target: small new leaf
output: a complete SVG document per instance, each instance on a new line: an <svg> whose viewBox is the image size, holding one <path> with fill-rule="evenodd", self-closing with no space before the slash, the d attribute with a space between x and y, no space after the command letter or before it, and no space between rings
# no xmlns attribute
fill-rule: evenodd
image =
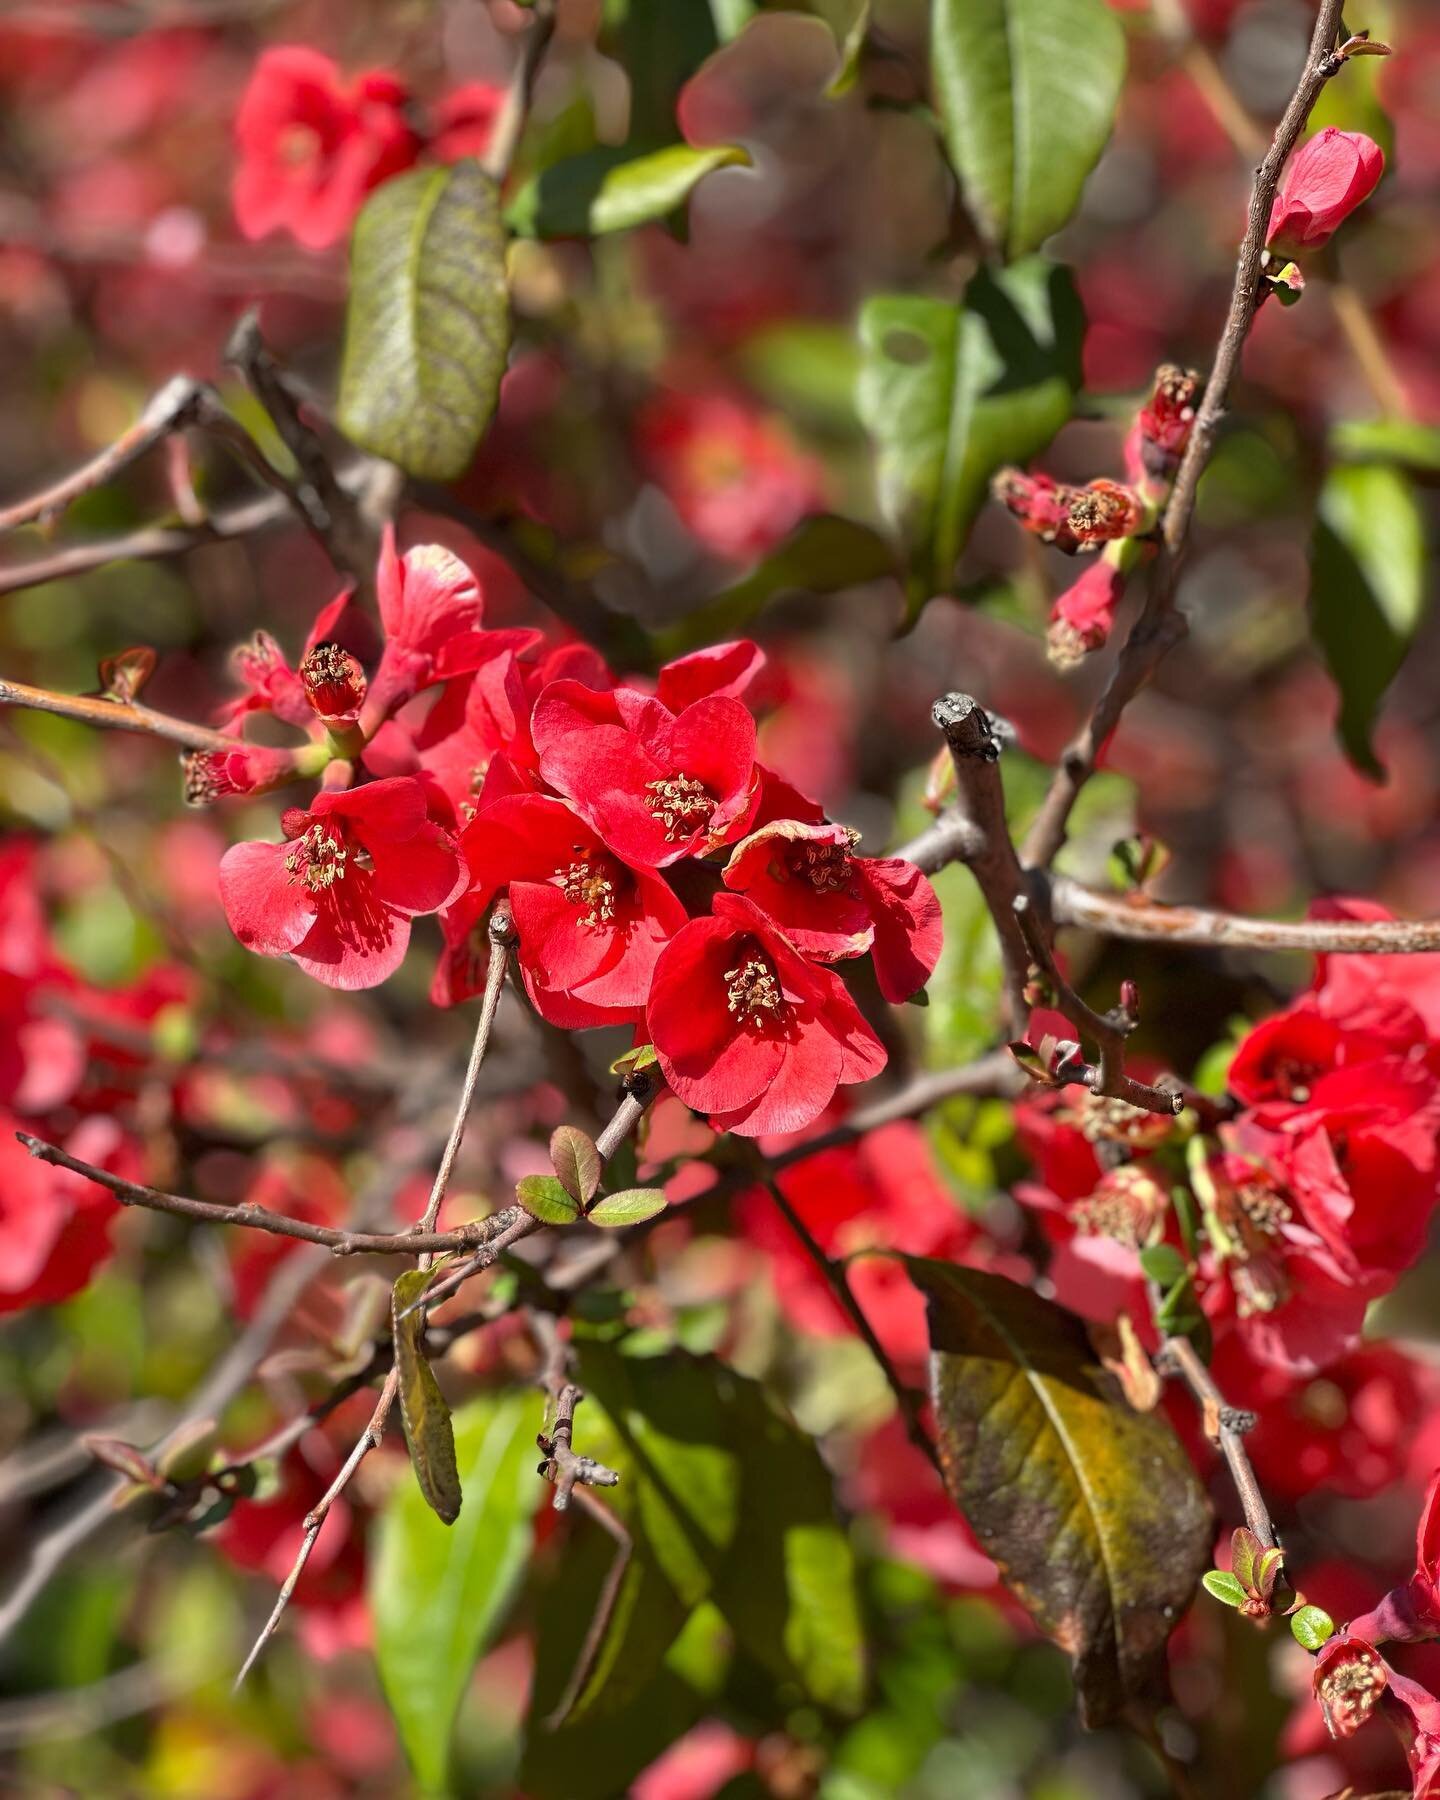
<svg viewBox="0 0 1440 1800"><path fill-rule="evenodd" d="M544 1224L555 1226L571 1225L580 1215L580 1205L553 1176L530 1175L521 1178L516 1184L516 1197L518 1202L530 1215Z"/></svg>
<svg viewBox="0 0 1440 1800"><path fill-rule="evenodd" d="M1303 1648L1313 1653L1319 1650L1335 1631L1334 1621L1323 1609L1313 1605L1304 1605L1290 1617L1290 1626L1293 1635Z"/></svg>
<svg viewBox="0 0 1440 1800"><path fill-rule="evenodd" d="M632 1076L658 1063L658 1054L653 1044L648 1043L636 1046L615 1059L610 1066L610 1073L617 1076Z"/></svg>
<svg viewBox="0 0 1440 1800"><path fill-rule="evenodd" d="M592 1139L576 1127L567 1125L557 1128L550 1138L550 1158L557 1177L567 1194L583 1205L593 1198L598 1189L603 1167L599 1153Z"/></svg>
<svg viewBox="0 0 1440 1800"><path fill-rule="evenodd" d="M591 1223L610 1228L632 1225L654 1217L665 1208L667 1202L664 1190L657 1188L635 1188L602 1197L589 1209L587 1216Z"/></svg>
<svg viewBox="0 0 1440 1800"><path fill-rule="evenodd" d="M133 703L153 672L157 659L155 650L146 645L124 650L111 657L102 659L98 666L100 690L105 697L121 703Z"/></svg>
<svg viewBox="0 0 1440 1800"><path fill-rule="evenodd" d="M1157 1244L1142 1250L1139 1257L1142 1270L1147 1278L1168 1289L1186 1275L1186 1265L1180 1254L1173 1246L1166 1244Z"/></svg>
<svg viewBox="0 0 1440 1800"><path fill-rule="evenodd" d="M423 1295L433 1279L434 1271L415 1269L398 1276L392 1291L392 1330L395 1361L399 1376L398 1392L404 1432L420 1490L429 1505L447 1525L458 1517L462 1502L450 1412L421 1347L425 1322L423 1310L408 1311Z"/></svg>
<svg viewBox="0 0 1440 1800"><path fill-rule="evenodd" d="M1245 1589L1233 1573L1212 1568L1202 1575L1202 1584L1208 1593L1225 1605L1237 1609L1244 1604L1246 1597Z"/></svg>

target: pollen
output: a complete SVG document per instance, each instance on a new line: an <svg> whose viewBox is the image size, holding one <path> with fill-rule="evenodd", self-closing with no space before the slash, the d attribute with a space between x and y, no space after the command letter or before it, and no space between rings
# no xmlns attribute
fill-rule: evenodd
<svg viewBox="0 0 1440 1800"><path fill-rule="evenodd" d="M587 909L579 923L594 929L609 923L615 918L617 904L614 884L608 877L603 866L582 857L554 872L565 898L573 905Z"/></svg>
<svg viewBox="0 0 1440 1800"><path fill-rule="evenodd" d="M769 964L762 956L752 956L724 974L727 987L727 1004L730 1012L746 1023L761 1024L766 1018L777 1019L785 1006L779 983Z"/></svg>
<svg viewBox="0 0 1440 1800"><path fill-rule="evenodd" d="M672 842L682 836L688 836L706 824L714 810L715 802L703 783L681 771L672 776L647 782L646 804L652 814L666 827L666 842Z"/></svg>
<svg viewBox="0 0 1440 1800"><path fill-rule="evenodd" d="M285 856L285 867L293 883L302 882L313 894L325 893L345 875L349 854L348 847L322 824L312 824L294 843Z"/></svg>
<svg viewBox="0 0 1440 1800"><path fill-rule="evenodd" d="M790 877L806 881L820 894L838 893L851 886L852 844L858 841L858 834L851 832L847 844L818 843L812 842L793 845L786 859L785 870Z"/></svg>

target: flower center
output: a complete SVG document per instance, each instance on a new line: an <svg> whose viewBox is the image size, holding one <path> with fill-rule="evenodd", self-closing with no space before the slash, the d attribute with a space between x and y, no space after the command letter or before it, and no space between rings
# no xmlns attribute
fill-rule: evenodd
<svg viewBox="0 0 1440 1800"><path fill-rule="evenodd" d="M729 1009L742 1023L758 1025L768 1019L777 1019L783 1011L784 1002L779 983L767 960L758 954L749 957L724 974L727 990L727 1004Z"/></svg>
<svg viewBox="0 0 1440 1800"><path fill-rule="evenodd" d="M672 776L647 782L646 805L652 814L666 827L666 842L672 842L681 836L689 836L706 824L715 808L715 802L703 783L680 771Z"/></svg>
<svg viewBox="0 0 1440 1800"><path fill-rule="evenodd" d="M565 898L573 905L587 909L579 922L584 926L597 928L614 920L617 908L616 888L604 861L593 861L583 852L577 859L555 873Z"/></svg>
<svg viewBox="0 0 1440 1800"><path fill-rule="evenodd" d="M1093 1193L1072 1207L1071 1217L1079 1232L1109 1237L1133 1249L1139 1249L1157 1243L1163 1234L1168 1202L1165 1192L1154 1178L1132 1164L1109 1171Z"/></svg>
<svg viewBox="0 0 1440 1800"><path fill-rule="evenodd" d="M349 854L348 847L323 824L311 824L292 845L285 857L285 867L292 883L301 882L313 893L318 894L328 891L336 881L344 877Z"/></svg>
<svg viewBox="0 0 1440 1800"><path fill-rule="evenodd" d="M849 886L852 859L850 845L858 840L858 834L850 832L848 844L806 842L793 845L787 855L785 865L789 876L807 881L819 894L838 893Z"/></svg>
<svg viewBox="0 0 1440 1800"><path fill-rule="evenodd" d="M321 142L319 134L313 127L300 123L292 123L285 128L277 140L278 161L291 168L296 168L314 160L320 152Z"/></svg>
<svg viewBox="0 0 1440 1800"><path fill-rule="evenodd" d="M1294 1215L1291 1207L1271 1185L1256 1180L1222 1188L1218 1197L1216 1246L1230 1263L1230 1272L1241 1317L1273 1311L1287 1299L1292 1291L1277 1250L1283 1225Z"/></svg>

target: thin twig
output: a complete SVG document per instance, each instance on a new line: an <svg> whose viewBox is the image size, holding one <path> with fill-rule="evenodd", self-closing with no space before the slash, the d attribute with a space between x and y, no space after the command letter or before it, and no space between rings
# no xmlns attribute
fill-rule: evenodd
<svg viewBox="0 0 1440 1800"><path fill-rule="evenodd" d="M1230 303L1209 379L1160 526L1164 550L1155 567L1146 601L1128 636L1089 719L1066 748L1021 852L1026 867L1047 867L1065 841L1070 812L1127 704L1148 680L1169 649L1185 635L1187 626L1174 601L1200 479L1209 461L1249 330L1262 295L1261 259L1280 176L1324 84L1344 65L1334 52L1343 0L1321 0L1306 62L1252 186L1246 227L1239 250Z"/></svg>
<svg viewBox="0 0 1440 1800"><path fill-rule="evenodd" d="M1161 1367L1179 1375L1201 1407L1207 1431L1223 1454L1250 1530L1267 1549L1277 1543L1274 1526L1244 1445L1244 1432L1254 1425L1254 1415L1228 1406L1210 1371L1188 1338L1173 1336L1165 1339L1157 1356Z"/></svg>
<svg viewBox="0 0 1440 1800"><path fill-rule="evenodd" d="M1113 895L1092 890L1067 877L1054 876L1050 888L1052 915L1057 924L1075 925L1124 939L1172 944L1332 954L1400 955L1440 951L1440 920L1338 920L1318 919L1289 921L1246 918L1211 909L1161 903L1139 895Z"/></svg>
<svg viewBox="0 0 1440 1800"><path fill-rule="evenodd" d="M825 1253L767 1168L757 1167L755 1173L828 1286L840 1307L854 1325L881 1370L894 1397L910 1441L925 1455L937 1472L943 1473L936 1448L924 1425L921 1400L902 1380L851 1289L843 1266Z"/></svg>
<svg viewBox="0 0 1440 1800"><path fill-rule="evenodd" d="M0 677L0 706L13 706L50 713L103 729L112 729L152 736L194 750L229 754L239 747L238 739L153 710L138 703L86 695L63 694Z"/></svg>
<svg viewBox="0 0 1440 1800"><path fill-rule="evenodd" d="M502 180L509 170L522 133L543 59L557 25L555 0L535 0L532 21L523 36L515 66L483 159L486 172L497 180Z"/></svg>
<svg viewBox="0 0 1440 1800"><path fill-rule="evenodd" d="M563 1722L583 1691L609 1627L634 1547L633 1538L622 1520L595 1494L585 1487L575 1489L576 1503L601 1525L615 1541L617 1549L607 1573L574 1667L559 1700L545 1720L546 1729L554 1730Z"/></svg>
<svg viewBox="0 0 1440 1800"><path fill-rule="evenodd" d="M544 1459L537 1471L554 1486L553 1510L567 1511L575 1487L615 1487L620 1481L618 1473L589 1457L575 1454L573 1447L574 1416L585 1391L570 1379L570 1350L553 1315L531 1308L525 1314L542 1355L540 1383L547 1393L546 1421L536 1441Z"/></svg>

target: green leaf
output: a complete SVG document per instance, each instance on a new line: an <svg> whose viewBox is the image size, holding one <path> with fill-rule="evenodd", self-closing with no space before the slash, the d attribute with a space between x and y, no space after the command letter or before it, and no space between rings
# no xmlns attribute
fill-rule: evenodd
<svg viewBox="0 0 1440 1800"><path fill-rule="evenodd" d="M722 41L711 0L605 0L601 49L617 61L628 79L630 90L630 138L633 143L661 144L676 137L675 102L680 89Z"/></svg>
<svg viewBox="0 0 1440 1800"><path fill-rule="evenodd" d="M1440 428L1413 420L1391 419L1340 421L1331 430L1330 443L1337 456L1347 461L1394 463L1425 472L1440 472Z"/></svg>
<svg viewBox="0 0 1440 1800"><path fill-rule="evenodd" d="M872 0L852 0L853 13L842 34L836 26L841 58L839 66L826 89L827 97L838 98L850 91L858 80L861 57L871 21Z"/></svg>
<svg viewBox="0 0 1440 1800"><path fill-rule="evenodd" d="M791 593L835 593L896 573L894 554L882 537L867 525L835 515L819 514L804 520L785 541L740 582L688 611L684 619L653 634L658 656L667 659L744 631L771 601Z"/></svg>
<svg viewBox="0 0 1440 1800"><path fill-rule="evenodd" d="M1306 1605L1299 1608L1290 1618L1290 1628L1295 1639L1307 1650L1314 1652L1319 1650L1335 1631L1334 1620L1322 1609L1313 1605Z"/></svg>
<svg viewBox="0 0 1440 1800"><path fill-rule="evenodd" d="M1182 1280L1187 1272L1185 1260L1173 1246L1166 1244L1157 1244L1142 1250L1139 1259L1142 1270L1147 1278L1167 1288Z"/></svg>
<svg viewBox="0 0 1440 1800"><path fill-rule="evenodd" d="M622 1472L622 1487L634 1493L638 1526L670 1584L688 1605L711 1597L749 1653L779 1680L796 1681L820 1704L853 1711L864 1687L863 1646L851 1548L835 1519L831 1479L812 1442L774 1411L760 1388L713 1360L671 1355L639 1361L595 1344L581 1352L581 1380L612 1422L622 1442L613 1465Z"/></svg>
<svg viewBox="0 0 1440 1800"><path fill-rule="evenodd" d="M464 473L494 411L508 350L510 324L505 268L505 243L496 184L474 160L465 159L447 168L415 170L386 182L367 199L354 229L338 420L350 440L420 478L446 482Z"/></svg>
<svg viewBox="0 0 1440 1800"><path fill-rule="evenodd" d="M451 1530L441 1526L412 1485L402 1482L392 1492L377 1522L378 1535L369 1575L369 1597L380 1676L401 1737L419 1782L430 1792L444 1789L451 1727L475 1661L497 1629L530 1550L533 1513L547 1489L534 1475L536 1404L528 1393L474 1399L455 1414L456 1451L467 1500L463 1517Z"/></svg>
<svg viewBox="0 0 1440 1800"><path fill-rule="evenodd" d="M1212 1568L1201 1576L1202 1584L1208 1593L1228 1607L1239 1608L1245 1601L1247 1596L1244 1588L1233 1573Z"/></svg>
<svg viewBox="0 0 1440 1800"><path fill-rule="evenodd" d="M577 1127L566 1125L556 1129L550 1138L549 1151L555 1173L566 1193L583 1205L596 1194L603 1169L603 1163L594 1141Z"/></svg>
<svg viewBox="0 0 1440 1800"><path fill-rule="evenodd" d="M947 150L969 210L989 242L1011 260L1033 250L1069 219L1110 132L1125 70L1125 33L1105 0L933 0L931 50L936 100Z"/></svg>
<svg viewBox="0 0 1440 1800"><path fill-rule="evenodd" d="M1039 1626L1072 1656L1081 1718L1092 1726L1114 1719L1155 1681L1163 1664L1166 1641L1210 1559L1213 1516L1181 1444L1162 1415L1133 1412L1098 1365L1082 1322L1055 1304L1000 1276L912 1257L906 1267L928 1301L932 1393L946 1485L985 1549Z"/></svg>
<svg viewBox="0 0 1440 1800"><path fill-rule="evenodd" d="M721 167L751 164L747 151L737 146L696 147L679 143L637 156L628 148L601 147L550 165L523 186L506 208L506 222L517 235L546 239L595 236L626 230L664 218L684 203L695 186L708 174Z"/></svg>
<svg viewBox="0 0 1440 1800"><path fill-rule="evenodd" d="M1323 486L1311 551L1311 628L1341 695L1339 733L1347 754L1356 767L1378 780L1385 774L1373 750L1372 735L1382 698L1398 670L1424 615L1426 550L1423 517L1410 480L1396 468L1378 463L1333 468Z"/></svg>
<svg viewBox="0 0 1440 1800"><path fill-rule="evenodd" d="M520 1178L516 1185L516 1200L527 1212L542 1223L554 1226L564 1226L574 1223L581 1215L580 1205L553 1176L529 1175Z"/></svg>
<svg viewBox="0 0 1440 1800"><path fill-rule="evenodd" d="M658 1053L653 1044L646 1043L636 1046L617 1057L609 1066L609 1072L614 1075L623 1076L635 1075L658 1063Z"/></svg>
<svg viewBox="0 0 1440 1800"><path fill-rule="evenodd" d="M876 442L879 495L884 515L908 544L913 569L911 617L932 593L946 591L994 471L1008 462L1027 462L1043 450L1069 417L1079 380L1078 353L1084 323L1069 272L1037 258L996 274L982 268L969 282L960 305L921 296L880 295L867 302L860 313L861 369L857 389L858 412Z"/></svg>
<svg viewBox="0 0 1440 1800"><path fill-rule="evenodd" d="M590 1207L586 1215L591 1223L599 1226L613 1228L636 1224L653 1217L665 1209L667 1201L663 1188L633 1188L600 1198Z"/></svg>
<svg viewBox="0 0 1440 1800"><path fill-rule="evenodd" d="M419 1487L427 1503L446 1524L452 1524L461 1512L462 1497L450 1411L421 1347L425 1326L424 1310L408 1311L430 1285L437 1271L412 1269L397 1277L392 1292L392 1329L395 1361L399 1377L398 1393L404 1433Z"/></svg>

